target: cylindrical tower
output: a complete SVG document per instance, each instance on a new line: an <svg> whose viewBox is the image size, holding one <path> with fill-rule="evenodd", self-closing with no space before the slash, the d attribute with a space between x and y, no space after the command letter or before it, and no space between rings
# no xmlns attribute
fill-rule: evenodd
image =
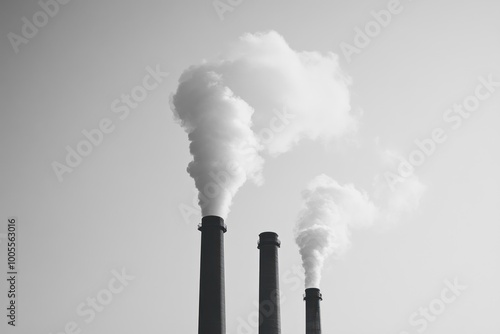
<svg viewBox="0 0 500 334"><path fill-rule="evenodd" d="M281 334L280 311L279 284L278 249L280 246L280 242L276 233L272 232L264 232L259 235L258 247L260 251L259 278L259 334Z"/></svg>
<svg viewBox="0 0 500 334"><path fill-rule="evenodd" d="M202 232L201 241L200 279L199 302L199 317L198 334L226 334L225 317L225 293L224 270L224 234L227 229L225 224L223 218L216 216L204 216L198 229Z"/></svg>
<svg viewBox="0 0 500 334"><path fill-rule="evenodd" d="M320 301L322 300L322 296L318 288L309 288L305 290L305 294L304 298L306 307L306 334L321 334L321 329L320 306Z"/></svg>

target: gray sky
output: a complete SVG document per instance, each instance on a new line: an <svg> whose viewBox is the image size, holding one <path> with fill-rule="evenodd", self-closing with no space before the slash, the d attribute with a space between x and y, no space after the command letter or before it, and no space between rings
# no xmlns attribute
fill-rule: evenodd
<svg viewBox="0 0 500 334"><path fill-rule="evenodd" d="M195 228L199 220L194 183L185 170L190 158L186 133L174 120L168 101L184 68L216 58L226 46L245 33L274 30L283 36L292 49L336 53L343 70L353 79L350 88L352 111L362 115L356 137L324 144L303 140L292 150L266 162L263 185L244 184L236 196L227 220L226 247L227 334L258 333L254 327L258 282L258 233L269 230L278 232L281 242L282 333L304 333L303 279L293 229L301 202L300 192L312 178L321 173L371 192L375 175L397 170L381 163L380 148L397 152L404 158L416 157L416 140L424 140L440 129L445 138L414 172L426 187L418 211L393 224L378 224L352 233L352 246L342 259L327 261L322 278L323 332L367 334L404 333L449 333L496 332L500 330L499 210L500 190L499 165L500 78L499 5L492 1L374 1L232 1L231 9L219 14L210 1L74 1L46 8L53 16L36 14L43 9L37 1L2 2L0 6L1 140L0 257L5 269L7 217L18 217L19 276L17 328L6 325L5 309L2 313L1 333L60 333L73 322L84 333L193 333L197 331L200 232ZM88 154L57 178L53 162L66 164L67 146L73 151L97 127L104 134L93 137L97 145L79 147ZM392 11L391 18L380 25L372 12ZM2 278L0 304L6 305L7 283ZM88 302L93 298L107 303L94 312ZM365 46L357 30L372 29ZM440 311L426 319L420 312L424 307ZM455 282L465 287L454 296L448 285ZM139 96L137 104L123 100L122 94ZM22 17L31 23L38 20L39 27L30 29ZM465 104L460 115L453 105Z"/></svg>

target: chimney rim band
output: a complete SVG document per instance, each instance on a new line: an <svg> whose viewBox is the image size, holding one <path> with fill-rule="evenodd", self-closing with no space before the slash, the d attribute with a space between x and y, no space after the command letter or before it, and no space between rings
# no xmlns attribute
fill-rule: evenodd
<svg viewBox="0 0 500 334"><path fill-rule="evenodd" d="M201 224L198 225L198 230L201 231L205 230L207 228L217 228L221 229L224 233L227 231L227 226L224 222L224 219L218 216L203 216Z"/></svg>
<svg viewBox="0 0 500 334"><path fill-rule="evenodd" d="M305 288L305 293L303 297L303 300L307 301L308 300L312 300L316 299L323 300L322 297L322 295L319 288L307 288L306 290Z"/></svg>
<svg viewBox="0 0 500 334"><path fill-rule="evenodd" d="M278 238L278 234L274 232L263 232L259 234L258 247L256 247L260 249L260 246L266 245L270 245L280 247L281 243L281 242Z"/></svg>

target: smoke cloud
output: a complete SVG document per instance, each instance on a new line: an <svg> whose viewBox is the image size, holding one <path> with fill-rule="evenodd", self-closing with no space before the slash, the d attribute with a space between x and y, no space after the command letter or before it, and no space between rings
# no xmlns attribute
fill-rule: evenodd
<svg viewBox="0 0 500 334"><path fill-rule="evenodd" d="M175 118L188 134L193 161L188 165L188 171L195 181L199 194L199 201L203 215L216 215L226 218L233 198L240 187L249 179L258 184L262 183L263 155L275 156L288 151L302 139L327 140L356 132L357 118L350 111L348 86L351 80L340 70L337 56L332 53L322 54L318 52L294 51L278 33L271 31L266 33L245 34L215 61L207 62L189 68L180 76L178 89L171 99L171 105Z"/></svg>

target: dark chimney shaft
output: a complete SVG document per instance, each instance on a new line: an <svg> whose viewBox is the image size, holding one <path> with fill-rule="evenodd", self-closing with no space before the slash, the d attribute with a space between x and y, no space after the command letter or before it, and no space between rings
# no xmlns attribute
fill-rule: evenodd
<svg viewBox="0 0 500 334"><path fill-rule="evenodd" d="M306 334L321 334L321 329L320 306L320 300L322 300L322 296L318 288L309 288L305 290L305 294L304 298L306 305Z"/></svg>
<svg viewBox="0 0 500 334"><path fill-rule="evenodd" d="M227 229L223 219L217 216L204 216L198 229L202 232L201 241L200 279L199 302L199 317L198 334L226 334L225 317L225 294L224 271L224 234Z"/></svg>
<svg viewBox="0 0 500 334"><path fill-rule="evenodd" d="M272 232L264 232L259 235L260 239L258 245L260 252L259 275L259 334L281 334L280 313L279 282L278 249L280 246L280 242L276 233Z"/></svg>

